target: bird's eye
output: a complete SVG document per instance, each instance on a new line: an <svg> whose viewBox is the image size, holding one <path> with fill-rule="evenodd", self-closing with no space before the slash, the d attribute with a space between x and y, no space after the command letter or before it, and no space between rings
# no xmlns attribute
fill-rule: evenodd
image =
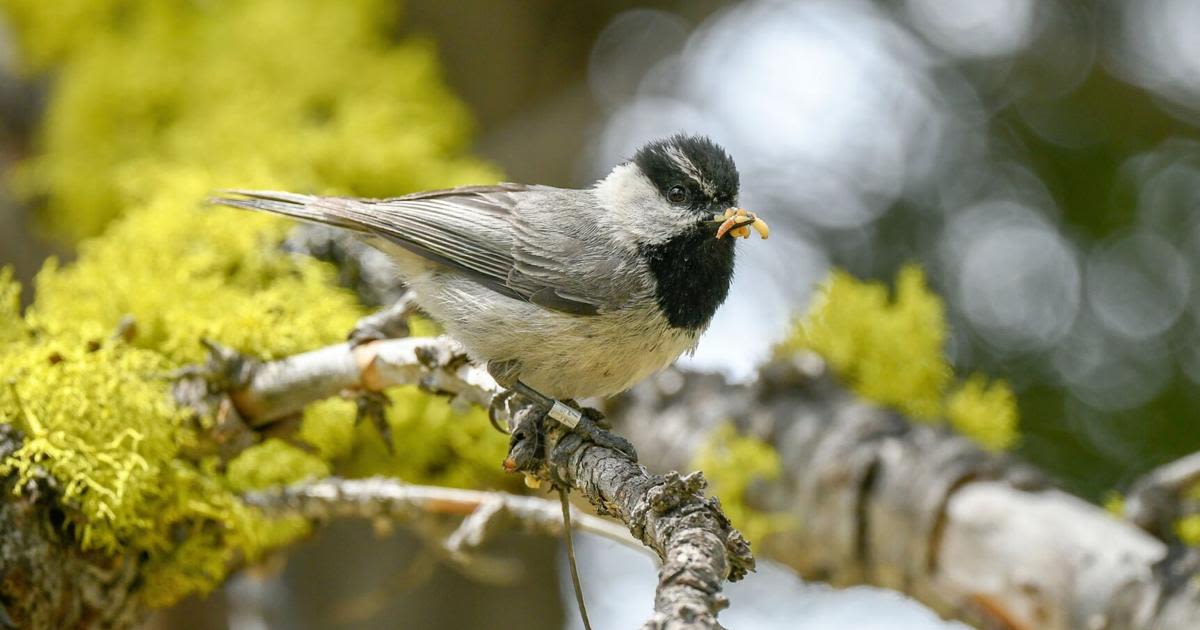
<svg viewBox="0 0 1200 630"><path fill-rule="evenodd" d="M670 202L677 204L684 203L687 199L688 196L685 188L681 186L673 186L668 192L667 197Z"/></svg>

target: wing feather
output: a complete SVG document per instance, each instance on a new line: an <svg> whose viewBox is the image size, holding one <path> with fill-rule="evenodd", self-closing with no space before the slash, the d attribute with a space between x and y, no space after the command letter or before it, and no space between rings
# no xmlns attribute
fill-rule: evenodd
<svg viewBox="0 0 1200 630"><path fill-rule="evenodd" d="M422 257L465 273L484 286L512 298L525 300L545 308L577 315L596 315L602 302L584 297L587 293L568 281L553 257L560 252L521 244L537 243L537 235L515 216L522 195L551 189L513 184L501 184L494 186L473 186L426 192L386 199L372 200L337 197L322 197L275 191L226 190L211 203L274 213L312 222L323 223L383 238Z"/></svg>

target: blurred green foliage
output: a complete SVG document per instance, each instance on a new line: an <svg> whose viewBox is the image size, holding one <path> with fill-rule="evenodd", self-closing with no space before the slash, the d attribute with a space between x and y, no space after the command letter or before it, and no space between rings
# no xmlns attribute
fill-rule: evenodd
<svg viewBox="0 0 1200 630"><path fill-rule="evenodd" d="M765 512L751 506L747 501L751 486L779 479L783 469L778 452L770 445L758 439L740 434L733 423L725 423L710 432L690 463L691 468L703 471L710 484L713 493L720 498L725 513L746 538L753 543L789 525L791 521L788 515Z"/></svg>
<svg viewBox="0 0 1200 630"><path fill-rule="evenodd" d="M132 0L2 0L1 5L13 21L29 71L54 71L56 82L37 141L38 153L17 172L17 186L28 195L43 200L45 227L71 239L97 234L107 222L157 188L146 181L180 166L209 184L249 187L286 183L293 190L386 196L423 187L487 181L497 174L461 154L469 128L467 111L441 87L432 43L418 40L395 41L388 26L396 24L398 3L384 0L199 2Z"/></svg>
<svg viewBox="0 0 1200 630"><path fill-rule="evenodd" d="M941 299L928 288L921 268L908 264L898 273L894 298L884 284L858 280L844 271L834 271L820 289L808 313L796 325L792 335L775 348L777 355L808 351L821 355L842 380L864 398L897 410L917 420L946 423L987 450L1009 449L1017 440L1018 412L1015 398L1008 384L975 374L956 385L954 372L943 351L948 328ZM751 485L777 479L783 469L777 452L766 442L740 434L732 423L716 428L697 452L690 465L704 471L731 520L752 542L788 525L787 516L763 512L746 503Z"/></svg>
<svg viewBox="0 0 1200 630"><path fill-rule="evenodd" d="M1177 531L1180 538L1183 542L1189 545L1200 547L1200 513L1185 515L1177 524ZM1193 505L1200 504L1200 483L1196 483L1190 490L1185 499L1191 502Z"/></svg>
<svg viewBox="0 0 1200 630"><path fill-rule="evenodd" d="M1008 385L999 380L988 384L982 375L974 375L951 391L955 374L944 353L947 326L942 301L928 289L922 270L910 264L898 272L894 299L882 283L861 281L842 271L834 271L818 292L807 315L798 323L792 335L776 349L783 354L807 349L821 355L848 385L863 397L894 408L917 420L946 422L987 449L1000 450L1010 447L1016 440L1018 419L1015 399Z"/></svg>
<svg viewBox="0 0 1200 630"><path fill-rule="evenodd" d="M393 40L397 4L378 0L253 0L213 3L136 0L0 0L19 37L27 70L54 75L36 153L18 170L18 186L45 204L45 228L70 239L104 233L79 245L77 260L65 266L51 261L37 277L37 292L25 314L18 312L18 288L9 271L0 271L0 420L22 428L27 441L0 471L27 477L42 469L59 482L68 511L66 529L85 548L147 558L139 597L156 606L218 584L231 564L292 540L306 530L303 522L268 521L241 503L237 492L335 472L346 474L393 473L410 481L479 486L497 482L505 441L475 412L461 413L412 389L394 392L388 419L402 443L392 458L371 429L354 427L351 403L332 400L307 410L299 433L315 453L275 439L247 450L226 465L199 448L208 419L195 420L171 403L167 371L204 358L199 339L207 336L256 357L276 357L341 340L363 311L350 293L335 286L332 267L277 248L290 225L272 218L199 206L213 188L250 185L377 196L496 179L494 171L464 155L470 126L463 108L440 84L432 49L426 42ZM134 317L136 332L128 342L112 334L125 315Z"/></svg>

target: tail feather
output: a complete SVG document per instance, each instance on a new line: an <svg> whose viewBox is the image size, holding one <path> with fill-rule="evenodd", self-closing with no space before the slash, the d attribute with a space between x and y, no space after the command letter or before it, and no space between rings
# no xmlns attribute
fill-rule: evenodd
<svg viewBox="0 0 1200 630"><path fill-rule="evenodd" d="M218 205L277 214L311 222L335 226L356 231L367 231L367 225L353 219L353 213L347 213L343 207L349 200L345 200L279 191L264 191L229 189L218 191L218 196L207 199L209 204Z"/></svg>

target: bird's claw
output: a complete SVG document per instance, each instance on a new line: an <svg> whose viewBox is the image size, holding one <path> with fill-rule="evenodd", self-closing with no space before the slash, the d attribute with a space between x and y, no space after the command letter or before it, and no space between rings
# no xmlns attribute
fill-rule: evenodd
<svg viewBox="0 0 1200 630"><path fill-rule="evenodd" d="M602 413L595 409L582 407L573 401L563 401L562 404L567 405L580 413L580 419L574 428L563 427L563 432L549 454L549 469L551 478L556 484L565 485L564 481L557 476L556 470L565 463L565 458L577 451L581 442L590 442L598 446L610 449L633 461L637 461L637 452L628 440L603 428L607 426ZM527 404L516 412L510 439L509 453L503 465L508 472L526 472L537 471L545 459L546 432L558 424L549 422L549 410L537 404Z"/></svg>
<svg viewBox="0 0 1200 630"><path fill-rule="evenodd" d="M505 390L494 396L488 408L488 417L491 424L496 430L506 435L510 434L507 424L508 418L512 418L512 412L510 408L510 404L516 393L509 390Z"/></svg>
<svg viewBox="0 0 1200 630"><path fill-rule="evenodd" d="M568 461L579 449L583 442L590 442L596 445L614 451L634 462L638 461L636 450L628 440L612 432L600 428L595 420L586 415L579 425L562 436L549 454L548 469L551 481L559 486L570 487L569 483L561 477L558 471L567 469Z"/></svg>
<svg viewBox="0 0 1200 630"><path fill-rule="evenodd" d="M637 461L638 457L635 449L631 442L619 435L604 428L607 424L604 420L604 416L594 409L584 409L585 414L583 419L573 431L582 438L599 446L618 451L631 461Z"/></svg>
<svg viewBox="0 0 1200 630"><path fill-rule="evenodd" d="M387 330L373 322L369 321L368 317L358 322L347 337L347 340L352 347L357 347L375 341L406 336L408 333L396 335L389 334Z"/></svg>
<svg viewBox="0 0 1200 630"><path fill-rule="evenodd" d="M225 393L237 390L247 386L260 365L259 361L234 349L207 338L201 338L200 343L204 346L208 353L205 363L200 365L189 365L164 374L166 379L177 383L188 380L197 380L203 383L209 392L220 392Z"/></svg>
<svg viewBox="0 0 1200 630"><path fill-rule="evenodd" d="M509 472L526 471L536 471L543 457L544 431L544 423L548 411L537 405L526 405L517 411L514 417L514 427L511 433L509 451L504 463L505 470Z"/></svg>

